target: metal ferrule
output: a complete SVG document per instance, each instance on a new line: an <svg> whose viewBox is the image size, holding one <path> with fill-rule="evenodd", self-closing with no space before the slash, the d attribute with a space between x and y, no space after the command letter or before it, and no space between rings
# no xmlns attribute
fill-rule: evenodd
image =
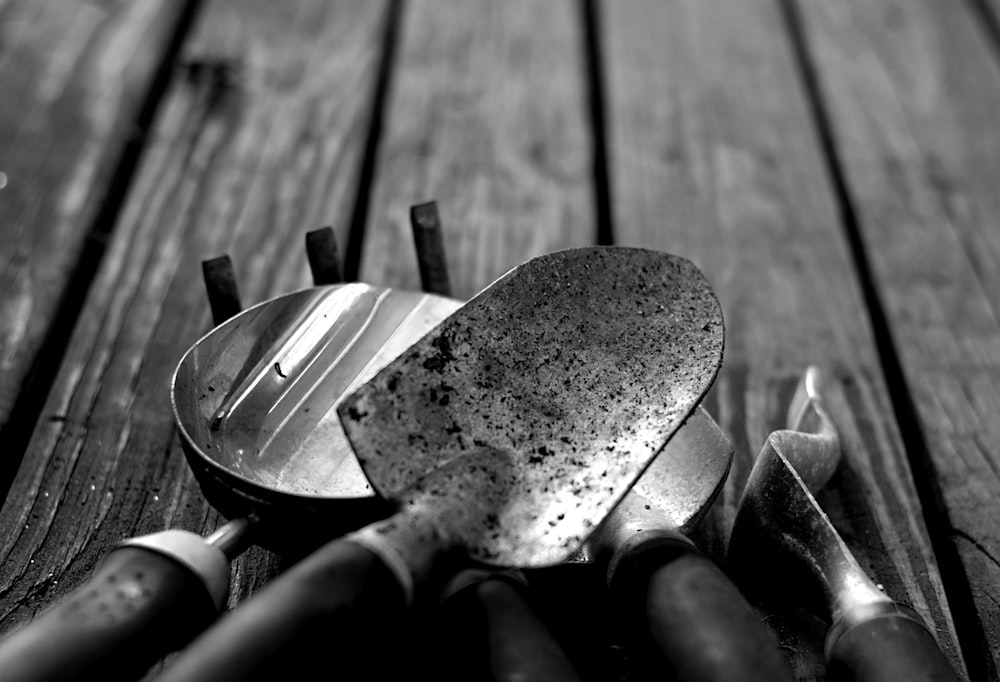
<svg viewBox="0 0 1000 682"><path fill-rule="evenodd" d="M609 560L606 578L607 584L611 584L622 559L641 546L652 541L666 541L696 548L695 544L685 535L676 529L668 528L659 528L657 529L644 530L633 534L622 542Z"/></svg>
<svg viewBox="0 0 1000 682"><path fill-rule="evenodd" d="M201 535L184 530L173 529L147 535L131 538L123 542L119 547L139 547L171 558L189 569L203 583L217 610L221 610L226 600L229 590L229 562L221 549L207 542Z"/></svg>
<svg viewBox="0 0 1000 682"><path fill-rule="evenodd" d="M588 542L590 550L598 561L608 560L639 533L646 531L672 530L675 524L660 510L658 505L640 494L633 488L601 525Z"/></svg>
<svg viewBox="0 0 1000 682"><path fill-rule="evenodd" d="M925 623L914 610L884 597L884 600L860 604L844 612L834 622L827 635L825 645L825 656L829 659L831 653L842 637L855 628L866 623L883 618L901 618L913 621L930 632Z"/></svg>

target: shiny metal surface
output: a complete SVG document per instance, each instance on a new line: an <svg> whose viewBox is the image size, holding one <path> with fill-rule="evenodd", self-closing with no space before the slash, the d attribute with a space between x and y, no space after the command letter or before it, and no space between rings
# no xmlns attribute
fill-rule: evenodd
<svg viewBox="0 0 1000 682"><path fill-rule="evenodd" d="M184 355L175 372L171 394L176 421L188 458L212 502L228 515L253 514L271 519L280 511L282 524L337 502L368 502L375 498L350 448L334 409L341 399L461 305L457 300L429 294L397 291L362 284L347 284L312 288L273 299L246 310L209 332ZM367 505L346 505L369 515L359 521L372 521Z"/></svg>
<svg viewBox="0 0 1000 682"><path fill-rule="evenodd" d="M730 566L741 573L758 574L763 570L780 573L783 560L809 573L822 590L833 620L838 621L846 614L878 604L891 603L862 569L812 494L825 484L837 466L841 455L840 442L835 425L823 405L821 376L818 368L810 367L806 372L789 409L789 429L772 433L762 449L749 476L734 524L728 555Z"/></svg>
<svg viewBox="0 0 1000 682"><path fill-rule="evenodd" d="M230 561L243 552L248 546L251 534L252 520L247 518L240 518L229 521L218 528L205 538L205 543L218 548Z"/></svg>
<svg viewBox="0 0 1000 682"><path fill-rule="evenodd" d="M505 275L345 400L338 410L348 436L368 478L383 496L402 500L423 514L436 506L439 532L451 534L473 559L489 565L543 566L562 561L582 544L699 403L722 363L723 325L719 303L696 266L681 258L642 249L596 247L559 252L532 260Z"/></svg>
<svg viewBox="0 0 1000 682"><path fill-rule="evenodd" d="M626 542L637 534L649 530L671 530L686 534L702 517L723 487L733 459L733 445L708 413L699 406L679 429L604 522L572 560L586 562L599 559L606 562Z"/></svg>

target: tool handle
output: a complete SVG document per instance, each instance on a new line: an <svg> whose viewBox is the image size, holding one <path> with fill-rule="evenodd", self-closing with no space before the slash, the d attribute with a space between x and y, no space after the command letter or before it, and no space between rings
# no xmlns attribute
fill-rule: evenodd
<svg viewBox="0 0 1000 682"><path fill-rule="evenodd" d="M441 605L441 616L446 625L449 643L451 679L479 679L497 682L579 682L580 678L573 665L551 631L529 602L526 586L502 574L490 574L458 590Z"/></svg>
<svg viewBox="0 0 1000 682"><path fill-rule="evenodd" d="M13 632L0 643L0 678L10 682L48 682L83 679L126 680L138 677L163 655L184 645L215 618L218 609L203 581L186 565L160 552L145 547L126 546L110 551L90 581L22 628Z"/></svg>
<svg viewBox="0 0 1000 682"><path fill-rule="evenodd" d="M349 540L340 539L327 544L271 582L262 590L223 618L188 647L163 673L160 681L219 682L240 680L313 679L319 671L342 672L361 662L367 644L371 667L377 665L379 657L371 652L372 642L384 642L379 630L400 619L406 608L405 593L396 576L377 554Z"/></svg>
<svg viewBox="0 0 1000 682"><path fill-rule="evenodd" d="M898 604L888 603L865 607L862 614L850 614L835 625L828 637L827 652L827 675L829 680L853 680L860 682L958 682L958 677L938 646L933 636L914 612Z"/></svg>
<svg viewBox="0 0 1000 682"><path fill-rule="evenodd" d="M650 659L672 671L677 680L706 682L739 679L749 682L793 680L790 667L778 649L776 640L728 577L681 534L669 531L646 531L635 536L618 551L608 569L611 593L633 633L634 642Z"/></svg>

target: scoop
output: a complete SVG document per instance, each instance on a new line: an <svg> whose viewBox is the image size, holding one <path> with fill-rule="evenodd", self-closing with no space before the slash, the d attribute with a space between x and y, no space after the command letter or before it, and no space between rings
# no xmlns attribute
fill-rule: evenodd
<svg viewBox="0 0 1000 682"><path fill-rule="evenodd" d="M593 557L607 566L607 580L613 603L635 649L648 660L648 667L669 671L669 678L682 681L721 682L739 678L748 682L792 680L792 673L773 636L728 576L686 537L711 504L723 486L732 461L732 445L708 413L700 406L686 421L621 502L587 542L585 558Z"/></svg>
<svg viewBox="0 0 1000 682"><path fill-rule="evenodd" d="M176 421L188 461L209 501L229 518L255 516L257 542L282 553L300 553L389 512L389 506L375 496L354 456L334 409L338 402L462 304L446 297L354 283L307 289L250 308L211 331L186 352L176 368L171 393Z"/></svg>
<svg viewBox="0 0 1000 682"><path fill-rule="evenodd" d="M400 617L409 603L457 563L528 567L552 565L568 557L604 518L702 398L721 364L723 329L719 304L700 272L689 261L648 250L596 247L563 251L536 258L507 273L389 365L338 407L338 413L363 469L378 494L398 504L394 515L323 547L247 601L190 646L165 673L163 680L245 679L314 668L335 654L339 661L350 661L354 645L378 638L379 626Z"/></svg>
<svg viewBox="0 0 1000 682"><path fill-rule="evenodd" d="M176 369L171 394L176 422L188 460L210 502L232 520L207 539L180 529L129 539L106 556L91 579L59 603L0 642L0 668L7 679L47 681L85 677L128 679L137 677L164 654L184 644L213 621L228 594L229 562L251 539L279 551L306 551L343 532L385 515L390 509L376 498L359 467L333 408L343 397L461 305L444 297L355 284L314 288L282 296L250 308L212 330L187 351Z"/></svg>
<svg viewBox="0 0 1000 682"><path fill-rule="evenodd" d="M945 681L958 679L937 645L933 635L915 612L891 599L870 580L815 499L814 493L826 484L840 462L841 449L837 428L823 404L821 372L812 366L805 373L789 407L787 429L774 432L768 438L751 471L735 519L728 550L729 564L748 580L765 585L781 585L784 590L799 575L805 575L822 590L832 623L825 644L828 679L854 679L860 682L893 681Z"/></svg>

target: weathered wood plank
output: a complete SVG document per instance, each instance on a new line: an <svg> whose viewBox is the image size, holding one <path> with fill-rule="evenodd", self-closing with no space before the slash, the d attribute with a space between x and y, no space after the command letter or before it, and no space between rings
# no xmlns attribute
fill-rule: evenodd
<svg viewBox="0 0 1000 682"><path fill-rule="evenodd" d="M972 592L967 658L975 679L1000 679L1000 424L995 417L1000 411L1000 277L1000 129L996 126L1000 102L1000 62L991 32L967 3L912 2L900 3L877 0L839 3L803 2L799 4L804 31L830 118L837 154L843 165L847 188L915 408L935 479L940 483L950 542L954 542Z"/></svg>
<svg viewBox="0 0 1000 682"><path fill-rule="evenodd" d="M440 211L449 278L455 297L468 298L510 268L544 252L594 243L596 235L592 165L592 139L587 110L582 15L573 0L520 0L516 2L414 0L406 4L392 81L361 270L363 280L412 290L420 286L409 218L409 207L434 198ZM533 597L577 664L583 664L587 679L615 679L624 667L611 662L600 616L600 580L584 587L578 574L533 576ZM456 660L451 642L441 642L449 627L433 620L424 624L413 652L418 664L435 676L443 673L441 657ZM450 624L468 633L468 642L477 642L476 623Z"/></svg>
<svg viewBox="0 0 1000 682"><path fill-rule="evenodd" d="M445 232L449 272L456 296L467 298L523 259L558 248L593 243L595 231L591 187L592 147L588 132L582 65L582 33L575 6L569 2L526 1L505 3L417 0L407 3L390 94L361 269L362 279L412 289L420 288L408 216L410 205L437 199Z"/></svg>
<svg viewBox="0 0 1000 682"><path fill-rule="evenodd" d="M631 0L604 4L615 228L617 243L659 248L690 257L703 268L723 302L727 324L726 360L710 405L737 446L737 459L718 509L715 552L719 555L753 457L770 431L781 426L794 382L807 363L818 363L828 371L830 408L843 433L845 463L822 499L859 560L893 597L913 606L936 626L941 644L956 663L958 659L955 633L883 379L867 315L855 277L817 135L777 3L762 0L702 3L695 0L666 3ZM781 634L800 680L821 677L821 626L811 632L800 627Z"/></svg>
<svg viewBox="0 0 1000 682"><path fill-rule="evenodd" d="M234 257L245 305L311 284L303 240L307 231L327 223L341 225L356 191L356 177L380 52L386 6L384 2L308 0L281 3L220 0L205 8L160 113L136 181L70 344L70 349L0 519L0 526L9 530L0 541L0 630L13 627L84 580L96 563L120 538L173 526L206 531L219 523L189 474L175 435L168 395L171 373L181 355L211 324L200 273L200 260L228 252ZM256 550L234 567L234 598L240 598L274 572L278 560Z"/></svg>
<svg viewBox="0 0 1000 682"><path fill-rule="evenodd" d="M164 58L187 3L156 0L102 3L20 0L0 5L0 204L0 425L9 445L0 468L0 490L6 487L22 453L22 435L26 440L31 424L8 423L18 400L34 401L35 395L24 396L32 366L44 368L57 364L59 357L39 357L47 333L51 330L73 272L83 255L90 230L103 231L107 226L95 225L114 181L113 176L129 141L137 134L136 124L158 67ZM33 392L43 391L46 386L35 386Z"/></svg>

